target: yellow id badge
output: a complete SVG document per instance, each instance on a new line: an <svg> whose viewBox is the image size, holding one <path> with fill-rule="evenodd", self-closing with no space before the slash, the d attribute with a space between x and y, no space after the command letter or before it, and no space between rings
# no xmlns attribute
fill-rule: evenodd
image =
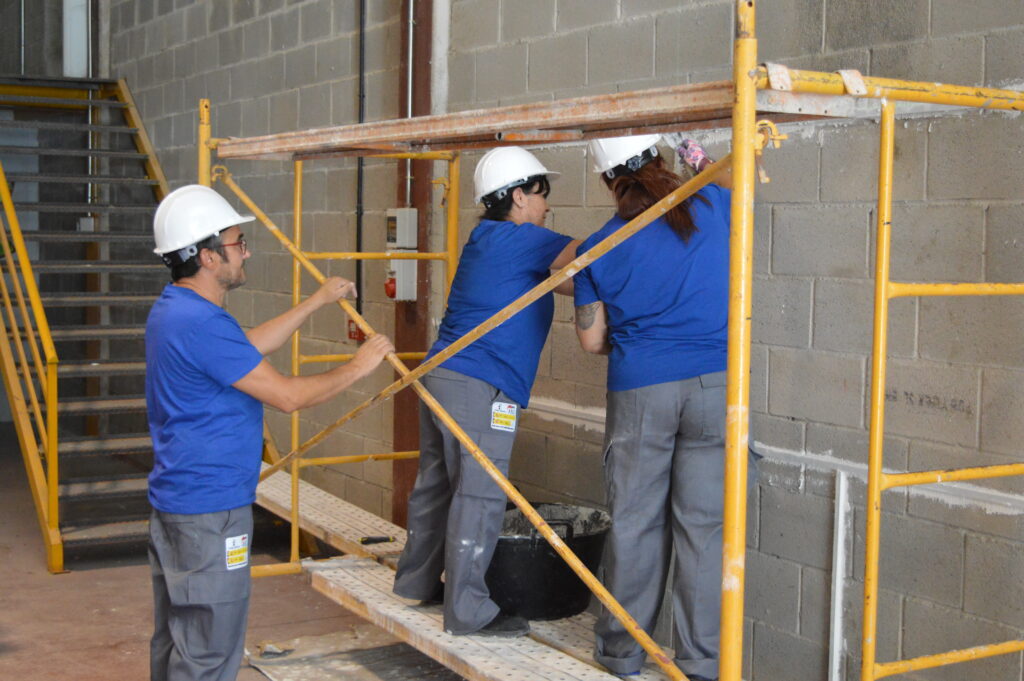
<svg viewBox="0 0 1024 681"><path fill-rule="evenodd" d="M227 570L239 569L248 565L249 561L249 536L246 534L225 538L225 548L226 566Z"/></svg>
<svg viewBox="0 0 1024 681"><path fill-rule="evenodd" d="M492 403L490 429L508 432L515 432L516 428L517 414L517 405L513 403L496 402Z"/></svg>

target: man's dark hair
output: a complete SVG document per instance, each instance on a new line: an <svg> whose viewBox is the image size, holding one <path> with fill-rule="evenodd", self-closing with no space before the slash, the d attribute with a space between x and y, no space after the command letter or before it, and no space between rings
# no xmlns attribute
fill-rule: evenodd
<svg viewBox="0 0 1024 681"><path fill-rule="evenodd" d="M196 255L190 257L184 261L171 267L171 273L172 281L176 282L183 278L194 276L200 269L198 258L204 249L216 252L222 260L226 259L226 252L222 244L219 234L215 234L200 241L195 244L197 249Z"/></svg>

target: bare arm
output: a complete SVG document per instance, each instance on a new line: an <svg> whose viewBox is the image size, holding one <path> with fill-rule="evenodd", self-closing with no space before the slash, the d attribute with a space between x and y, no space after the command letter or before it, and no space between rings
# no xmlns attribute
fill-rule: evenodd
<svg viewBox="0 0 1024 681"><path fill-rule="evenodd" d="M394 347L386 336L376 335L365 342L356 353L352 360L345 364L323 373L307 376L286 376L280 373L265 359L245 376L233 384L235 388L286 413L305 408L327 401L373 371L377 367L388 352L394 352Z"/></svg>
<svg viewBox="0 0 1024 681"><path fill-rule="evenodd" d="M576 258L576 251L581 242L580 240L574 239L563 249L551 264L550 269L553 274L564 267ZM571 296L574 292L574 286L573 279L570 278L555 288L553 292L563 295Z"/></svg>
<svg viewBox="0 0 1024 681"><path fill-rule="evenodd" d="M589 353L606 355L610 353L611 347L607 338L607 323L606 310L603 302L598 301L593 303L575 307L576 327L576 332L582 348Z"/></svg>
<svg viewBox="0 0 1024 681"><path fill-rule="evenodd" d="M340 277L329 277L319 290L291 309L257 326L246 333L247 338L261 354L267 355L279 349L298 328L308 319L311 314L323 306L334 302L343 297L356 298L355 284Z"/></svg>

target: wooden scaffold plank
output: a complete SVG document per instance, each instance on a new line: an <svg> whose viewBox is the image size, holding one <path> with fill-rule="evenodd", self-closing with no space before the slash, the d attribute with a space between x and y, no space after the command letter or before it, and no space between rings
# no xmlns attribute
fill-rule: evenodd
<svg viewBox="0 0 1024 681"><path fill-rule="evenodd" d="M300 528L346 554L371 558L386 564L394 565L405 545L406 530L339 498L305 481L300 481L299 504ZM291 517L291 478L287 472L283 471L274 474L259 484L257 491L257 504L286 519ZM360 538L369 537L394 537L394 541L371 544L360 544Z"/></svg>

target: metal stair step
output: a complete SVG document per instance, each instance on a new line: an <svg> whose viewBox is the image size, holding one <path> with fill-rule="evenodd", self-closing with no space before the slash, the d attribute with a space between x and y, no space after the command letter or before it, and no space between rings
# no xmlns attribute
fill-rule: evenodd
<svg viewBox="0 0 1024 681"><path fill-rule="evenodd" d="M105 360L94 361L86 360L78 362L63 362L58 365L58 377L64 378L121 375L140 374L145 373L146 367L145 361L127 361Z"/></svg>
<svg viewBox="0 0 1024 681"><path fill-rule="evenodd" d="M43 293L40 297L45 307L80 307L93 306L97 307L119 305L150 305L159 297L155 295L127 294L99 293Z"/></svg>
<svg viewBox="0 0 1024 681"><path fill-rule="evenodd" d="M10 85L24 87L60 88L75 90L98 90L105 86L117 85L117 80L113 79L52 76L2 75L0 79L0 85Z"/></svg>
<svg viewBox="0 0 1024 681"><path fill-rule="evenodd" d="M127 104L117 100L105 99L89 99L48 97L6 94L0 91L0 105L30 105L35 104L69 106L89 106L113 108L127 108Z"/></svg>
<svg viewBox="0 0 1024 681"><path fill-rule="evenodd" d="M153 445L149 435L130 434L122 436L94 437L65 438L60 440L58 444L59 456L85 456L103 453L120 454L126 454L149 451Z"/></svg>
<svg viewBox="0 0 1024 681"><path fill-rule="evenodd" d="M54 341L71 341L98 340L116 338L143 338L145 333L145 325L107 326L90 326L86 325L78 326L51 327L51 333Z"/></svg>
<svg viewBox="0 0 1024 681"><path fill-rule="evenodd" d="M101 132L131 134L138 132L137 128L130 127L123 125L111 125L65 122L0 119L0 128L9 128L84 132Z"/></svg>
<svg viewBox="0 0 1024 681"><path fill-rule="evenodd" d="M146 407L145 396L121 396L115 397L103 396L101 397L73 398L58 401L58 413L68 415L77 415L137 411L144 411Z"/></svg>
<svg viewBox="0 0 1024 681"><path fill-rule="evenodd" d="M32 268L35 273L44 274L77 273L132 273L166 271L167 267L158 261L127 261L121 262L80 260L82 261L41 261L32 263Z"/></svg>
<svg viewBox="0 0 1024 681"><path fill-rule="evenodd" d="M148 541L148 520L134 520L136 521L117 522L77 527L70 526L62 528L61 533L65 546L73 547L93 544L142 543Z"/></svg>
<svg viewBox="0 0 1024 681"><path fill-rule="evenodd" d="M148 158L147 154L135 151L102 149L89 149L54 147L8 146L0 146L0 155L8 154L17 155L47 156L98 157L134 159L144 160Z"/></svg>
<svg viewBox="0 0 1024 681"><path fill-rule="evenodd" d="M59 496L64 500L73 499L77 501L137 496L148 491L148 480L145 476L122 479L63 483L59 485Z"/></svg>
<svg viewBox="0 0 1024 681"><path fill-rule="evenodd" d="M126 177L107 175L58 175L31 173L8 173L7 177L10 183L24 182L51 183L131 184L158 185L160 181L145 177Z"/></svg>
<svg viewBox="0 0 1024 681"><path fill-rule="evenodd" d="M24 212L53 213L101 213L105 214L116 213L154 213L156 205L135 205L87 203L71 203L29 202L19 201L14 203L15 208Z"/></svg>
<svg viewBox="0 0 1024 681"><path fill-rule="evenodd" d="M22 232L26 241L49 242L113 241L127 241L152 243L154 235L150 232L74 231L54 231L26 230Z"/></svg>

